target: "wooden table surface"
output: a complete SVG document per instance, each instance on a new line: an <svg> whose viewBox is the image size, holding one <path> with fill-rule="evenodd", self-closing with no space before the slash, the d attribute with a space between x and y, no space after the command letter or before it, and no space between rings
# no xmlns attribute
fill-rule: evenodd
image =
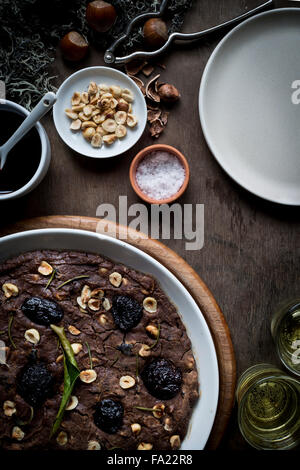
<svg viewBox="0 0 300 470"><path fill-rule="evenodd" d="M230 328L237 358L238 374L251 365L260 362L278 363L270 334L270 318L276 304L281 300L299 293L299 251L300 217L299 208L291 208L268 203L249 194L232 181L222 170L209 151L201 130L198 109L198 95L200 79L206 63L218 40L208 43L200 43L187 49L174 47L163 60L167 67L162 76L181 90L182 98L171 114L168 125L159 142L175 146L185 154L190 164L191 178L188 189L180 203L205 204L205 245L201 251L185 251L185 241L167 240L163 242L179 254L196 270L212 291L222 310ZM130 162L138 150L154 142L147 131L136 146L126 154L109 161L93 161L76 155L63 144L56 132L50 116L43 120L52 145L52 160L49 172L40 186L28 196L14 202L1 204L1 227L26 217L57 214L95 216L98 204L109 202L118 207L118 195L128 195L128 204L141 202L131 188L128 176ZM226 20L259 4L260 0L197 0L186 18L185 31L193 32ZM78 68L95 65L103 65L103 55L93 49L88 59L78 66L69 66L62 62L58 52L53 72L58 76L57 85ZM237 429L236 409L234 410L230 425L221 445L222 449L249 449Z"/></svg>

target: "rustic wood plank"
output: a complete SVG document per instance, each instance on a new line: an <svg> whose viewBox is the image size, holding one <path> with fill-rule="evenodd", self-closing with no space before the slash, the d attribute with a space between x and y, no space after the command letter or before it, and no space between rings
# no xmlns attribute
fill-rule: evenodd
<svg viewBox="0 0 300 470"><path fill-rule="evenodd" d="M167 67L161 76L179 87L183 97L171 113L168 128L158 141L175 146L185 154L188 159L192 175L188 189L180 203L205 204L205 247L199 252L185 252L184 242L177 240L168 240L164 242L188 262L211 289L223 312L231 332L236 353L238 374L249 366L259 362L278 363L269 330L270 317L277 303L281 300L299 293L299 278L298 269L300 258L299 248L300 218L299 208L289 208L267 203L247 193L233 182L221 169L210 153L203 137L199 121L197 97L201 76L206 63L218 40L211 42L202 42L186 48L174 46L163 60ZM131 188L128 177L129 165L135 154L143 147L153 143L147 132L133 150L120 157L106 162L88 160L72 153L60 140L55 130L50 115L42 120L52 143L52 161L49 173L41 185L31 194L17 201L1 205L1 226L28 217L56 214L79 214L83 216L95 216L97 206L104 201L118 206L118 194L128 195L128 204L140 202ZM187 16L185 31L193 31L216 24L260 4L261 0L195 0L193 9ZM103 64L102 53L92 50L90 56L81 64L71 66L64 64L58 52L52 73L58 75L57 84L76 70L83 67ZM234 412L230 426L222 444L224 449L248 449L237 428L236 414Z"/></svg>

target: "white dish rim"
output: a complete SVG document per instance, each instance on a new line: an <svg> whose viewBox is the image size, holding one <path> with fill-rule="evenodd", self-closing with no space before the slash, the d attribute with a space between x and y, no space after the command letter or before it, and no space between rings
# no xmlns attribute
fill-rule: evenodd
<svg viewBox="0 0 300 470"><path fill-rule="evenodd" d="M281 8L278 8L259 13L254 16L247 19L232 29L218 44L209 58L202 75L200 86L198 103L199 107L199 112L201 125L206 142L212 154L227 175L239 185L250 193L267 201L278 204L288 206L300 206L300 200L295 202L289 201L284 201L281 199L272 198L265 195L261 192L254 189L231 172L223 161L221 153L218 152L214 144L214 140L209 131L204 116L204 100L205 88L210 70L217 55L220 51L225 43L230 40L232 36L249 23L256 21L262 17L267 16L271 16L279 14L283 12L295 12L300 13L300 9L296 7L285 7Z"/></svg>

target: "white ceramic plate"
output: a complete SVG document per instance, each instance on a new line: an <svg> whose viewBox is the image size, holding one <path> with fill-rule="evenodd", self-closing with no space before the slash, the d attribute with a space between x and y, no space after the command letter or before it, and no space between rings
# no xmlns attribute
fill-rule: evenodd
<svg viewBox="0 0 300 470"><path fill-rule="evenodd" d="M204 134L210 149L221 166L237 183L258 196L274 202L291 205L300 205L300 105L292 104L292 83L296 80L300 80L300 8L286 8L266 12L249 19L231 31L218 45L209 60L202 78L199 97L200 117Z"/></svg>
<svg viewBox="0 0 300 470"><path fill-rule="evenodd" d="M209 329L201 312L192 297L174 275L150 256L124 242L106 236L84 231L65 229L42 229L14 234L0 239L0 261L14 256L24 252L38 249L75 250L82 250L101 254L139 270L152 275L158 280L162 288L179 310L191 341L198 369L201 395L194 410L189 431L182 445L181 449L192 450L203 449L209 436L214 421L218 400L219 382L217 358L212 338Z"/></svg>
<svg viewBox="0 0 300 470"><path fill-rule="evenodd" d="M147 110L145 100L139 88L128 76L121 72L112 68L99 66L100 67L92 67L83 69L73 74L64 81L57 92L57 101L54 106L53 113L54 123L59 134L63 141L71 148L80 154L94 158L110 158L124 153L137 143L144 131L147 121ZM135 98L133 104L133 113L138 119L138 124L133 128L127 128L127 135L123 138L118 140L111 145L103 144L101 148L93 148L89 142L84 139L80 131L75 132L70 129L71 120L65 115L65 109L71 108L71 99L75 90L80 92L87 91L90 81L94 81L98 84L118 85L124 88L130 89L133 93Z"/></svg>

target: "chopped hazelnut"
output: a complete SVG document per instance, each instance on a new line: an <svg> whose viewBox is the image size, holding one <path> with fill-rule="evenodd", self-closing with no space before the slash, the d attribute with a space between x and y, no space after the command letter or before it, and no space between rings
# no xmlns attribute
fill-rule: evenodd
<svg viewBox="0 0 300 470"><path fill-rule="evenodd" d="M103 326L107 324L108 322L108 318L105 314L101 314L103 315L100 315L99 319L99 323Z"/></svg>
<svg viewBox="0 0 300 470"><path fill-rule="evenodd" d="M110 274L109 279L110 283L115 287L119 287L121 285L122 281L122 276L121 274L117 272L114 272Z"/></svg>
<svg viewBox="0 0 300 470"><path fill-rule="evenodd" d="M89 127L85 129L84 128L83 135L86 140L91 140L93 137L95 133L95 128L91 127Z"/></svg>
<svg viewBox="0 0 300 470"><path fill-rule="evenodd" d="M89 309L93 311L97 311L100 310L101 306L101 300L99 299L93 299L93 298L88 301L88 305Z"/></svg>
<svg viewBox="0 0 300 470"><path fill-rule="evenodd" d="M65 409L68 411L70 411L76 408L78 404L78 402L79 402L77 397L75 396L71 396L67 405Z"/></svg>
<svg viewBox="0 0 300 470"><path fill-rule="evenodd" d="M91 95L95 95L98 91L98 87L96 83L94 82L90 82L88 89L88 94Z"/></svg>
<svg viewBox="0 0 300 470"><path fill-rule="evenodd" d="M83 299L79 296L78 298L77 296L77 304L79 305L81 309L86 310L87 306L82 300Z"/></svg>
<svg viewBox="0 0 300 470"><path fill-rule="evenodd" d="M94 121L83 121L81 125L81 129L84 130L87 128L92 128L96 129L97 125ZM95 135L96 134L93 134L93 138Z"/></svg>
<svg viewBox="0 0 300 470"><path fill-rule="evenodd" d="M138 445L137 450L152 450L153 446L151 443L146 443L142 442Z"/></svg>
<svg viewBox="0 0 300 470"><path fill-rule="evenodd" d="M87 92L83 92L81 96L81 101L85 104L89 103L89 96Z"/></svg>
<svg viewBox="0 0 300 470"><path fill-rule="evenodd" d="M61 446L62 446L66 445L68 441L68 437L66 432L65 431L61 431L58 435L56 439L57 443Z"/></svg>
<svg viewBox="0 0 300 470"><path fill-rule="evenodd" d="M62 353L61 355L59 355L56 359L56 363L59 363L63 360L64 356Z"/></svg>
<svg viewBox="0 0 300 470"><path fill-rule="evenodd" d="M116 122L112 119L107 119L103 122L102 126L104 130L110 133L111 133L115 132L116 128Z"/></svg>
<svg viewBox="0 0 300 470"><path fill-rule="evenodd" d="M144 344L143 344L139 351L139 356L144 357L149 357L151 353L150 347L148 345Z"/></svg>
<svg viewBox="0 0 300 470"><path fill-rule="evenodd" d="M81 93L79 92L74 92L74 93L72 97L71 102L72 106L79 105L81 101Z"/></svg>
<svg viewBox="0 0 300 470"><path fill-rule="evenodd" d="M149 324L151 325L146 326L146 330L152 337L157 338L159 334L159 330L155 325Z"/></svg>
<svg viewBox="0 0 300 470"><path fill-rule="evenodd" d="M53 270L53 268L48 262L44 261L43 260L38 268L38 272L44 276L48 276L48 275L52 274Z"/></svg>
<svg viewBox="0 0 300 470"><path fill-rule="evenodd" d="M93 451L101 450L101 446L100 443L94 440L90 440L88 443L88 445L87 450L91 451L95 450Z"/></svg>
<svg viewBox="0 0 300 470"><path fill-rule="evenodd" d="M131 424L131 429L133 434L138 435L141 431L141 425L138 423L135 423Z"/></svg>
<svg viewBox="0 0 300 470"><path fill-rule="evenodd" d="M85 105L84 103L81 103L77 105L72 105L72 111L76 112L80 112L84 110L82 109L86 106Z"/></svg>
<svg viewBox="0 0 300 470"><path fill-rule="evenodd" d="M75 355L79 354L83 347L82 344L78 343L72 343L71 345L73 352Z"/></svg>
<svg viewBox="0 0 300 470"><path fill-rule="evenodd" d="M71 334L75 336L76 336L81 334L81 331L76 328L75 326L71 325L69 325L68 328L68 330L70 333Z"/></svg>
<svg viewBox="0 0 300 470"><path fill-rule="evenodd" d="M115 134L110 134L108 135L104 135L103 138L103 142L109 145L113 144L116 141L117 137Z"/></svg>
<svg viewBox="0 0 300 470"><path fill-rule="evenodd" d="M163 404L157 404L153 406L153 414L155 418L159 419L163 416L165 408L165 405Z"/></svg>
<svg viewBox="0 0 300 470"><path fill-rule="evenodd" d="M127 121L126 122L128 126L128 127L132 128L136 126L138 121L137 122L137 118L133 115L129 113L128 113L127 117Z"/></svg>
<svg viewBox="0 0 300 470"><path fill-rule="evenodd" d="M143 306L146 311L150 313L155 313L157 310L157 300L152 297L146 297L143 302Z"/></svg>
<svg viewBox="0 0 300 470"><path fill-rule="evenodd" d="M2 285L2 289L6 298L14 297L18 295L19 294L19 290L17 286L14 284L7 282Z"/></svg>
<svg viewBox="0 0 300 470"><path fill-rule="evenodd" d="M98 289L94 289L91 293L91 297L94 298L103 298L104 296L104 291L100 288L96 288Z"/></svg>
<svg viewBox="0 0 300 470"><path fill-rule="evenodd" d="M121 87L116 85L113 85L109 87L110 92L111 92L114 97L119 98L121 96L122 92L122 91Z"/></svg>
<svg viewBox="0 0 300 470"><path fill-rule="evenodd" d="M81 381L85 383L91 383L95 381L97 377L97 376L96 372L92 369L88 369L80 372L80 376L79 376Z"/></svg>
<svg viewBox="0 0 300 470"><path fill-rule="evenodd" d="M78 114L71 109L65 109L65 113L70 119L75 120L78 118Z"/></svg>
<svg viewBox="0 0 300 470"><path fill-rule="evenodd" d="M4 415L10 417L14 414L16 413L16 405L13 401L7 400L6 400L3 405L3 407Z"/></svg>
<svg viewBox="0 0 300 470"><path fill-rule="evenodd" d="M122 92L121 96L125 101L129 103L133 102L134 98L133 93L132 94L131 90L127 89L123 89Z"/></svg>
<svg viewBox="0 0 300 470"><path fill-rule="evenodd" d="M81 292L81 299L83 303L87 303L88 301L91 297L91 290L89 286L85 284Z"/></svg>
<svg viewBox="0 0 300 470"><path fill-rule="evenodd" d="M14 426L12 430L12 438L15 439L19 441L23 440L25 434L20 427L16 426Z"/></svg>
<svg viewBox="0 0 300 470"><path fill-rule="evenodd" d="M76 131L81 129L81 126L82 124L80 119L79 119L72 121L72 122L70 126L70 129Z"/></svg>
<svg viewBox="0 0 300 470"><path fill-rule="evenodd" d="M133 377L129 376L122 376L120 379L119 384L122 389L127 389L132 388L135 384L135 379Z"/></svg>
<svg viewBox="0 0 300 470"><path fill-rule="evenodd" d="M125 126L123 125L117 125L115 132L116 137L120 139L121 138L125 137L127 134L127 130Z"/></svg>
<svg viewBox="0 0 300 470"><path fill-rule="evenodd" d="M180 447L181 443L180 436L178 435L174 435L170 437L170 442L172 449L178 449Z"/></svg>
<svg viewBox="0 0 300 470"><path fill-rule="evenodd" d="M124 111L117 111L114 117L117 124L120 125L124 125L126 123L127 117L127 113Z"/></svg>
<svg viewBox="0 0 300 470"><path fill-rule="evenodd" d="M93 136L91 141L91 145L95 148L100 148L102 144L102 137L100 133L96 132Z"/></svg>
<svg viewBox="0 0 300 470"><path fill-rule="evenodd" d="M86 116L90 117L92 114L93 110L93 106L91 105L87 105L83 108L83 112Z"/></svg>
<svg viewBox="0 0 300 470"><path fill-rule="evenodd" d="M105 298L103 301L103 307L106 311L110 310L111 306L111 304L109 300L110 299Z"/></svg>
<svg viewBox="0 0 300 470"><path fill-rule="evenodd" d="M33 329L28 329L27 331L26 329L24 336L27 341L33 344L38 344L38 343L40 340L40 335L38 331L39 330Z"/></svg>
<svg viewBox="0 0 300 470"><path fill-rule="evenodd" d="M173 431L172 430L171 423L171 419L168 417L167 417L164 422L164 429L169 432Z"/></svg>

